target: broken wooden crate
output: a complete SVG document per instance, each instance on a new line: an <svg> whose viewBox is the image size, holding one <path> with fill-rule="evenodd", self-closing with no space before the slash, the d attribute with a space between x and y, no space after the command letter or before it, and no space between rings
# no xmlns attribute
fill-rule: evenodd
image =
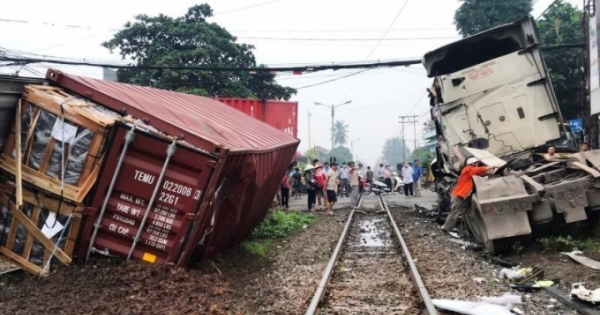
<svg viewBox="0 0 600 315"><path fill-rule="evenodd" d="M70 94L57 87L34 85L27 85L23 94L20 121L15 121L0 159L0 168L16 177L17 170L15 162L15 124L20 123L22 152L21 156L22 166L21 174L24 185L33 186L76 203L81 203L97 179L102 158L103 147L111 127L120 115L96 104Z"/></svg>
<svg viewBox="0 0 600 315"><path fill-rule="evenodd" d="M60 263L67 265L71 263L71 258L80 229L83 207L47 195L43 193L28 189L23 189L22 194L23 204L20 210L16 205L16 187L9 183L0 184L0 252L27 271L44 276L48 275L52 267Z"/></svg>

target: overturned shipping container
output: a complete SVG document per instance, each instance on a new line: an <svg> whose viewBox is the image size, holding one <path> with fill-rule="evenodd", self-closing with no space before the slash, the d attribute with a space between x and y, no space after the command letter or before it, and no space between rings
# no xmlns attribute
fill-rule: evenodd
<svg viewBox="0 0 600 315"><path fill-rule="evenodd" d="M237 109L282 131L294 137L297 137L298 119L298 103L285 101L273 100L246 99L240 98L218 98L217 100Z"/></svg>
<svg viewBox="0 0 600 315"><path fill-rule="evenodd" d="M173 263L185 265L226 248L243 239L265 216L279 186L281 178L295 154L299 140L220 102L204 97L69 75L50 68L46 78L53 83L104 106L144 123L118 123L113 130L96 187L90 194L90 206L84 213L84 228L78 249L81 256L87 256L92 252L121 257L141 259L153 263Z"/></svg>

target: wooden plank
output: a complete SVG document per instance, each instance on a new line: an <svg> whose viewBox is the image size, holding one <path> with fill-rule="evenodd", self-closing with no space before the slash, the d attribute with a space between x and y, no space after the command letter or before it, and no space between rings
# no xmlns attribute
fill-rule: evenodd
<svg viewBox="0 0 600 315"><path fill-rule="evenodd" d="M31 104L28 106L33 106L34 108L33 115L29 128L27 135L25 147L25 151L23 157L24 165L27 165L30 155L35 134L35 131L41 115L41 108Z"/></svg>
<svg viewBox="0 0 600 315"><path fill-rule="evenodd" d="M581 314L588 315L600 315L600 311L594 309L584 304L571 299L563 293L558 289L554 287L546 287L545 290L557 299L562 303L576 310Z"/></svg>
<svg viewBox="0 0 600 315"><path fill-rule="evenodd" d="M55 137L50 137L50 138L44 152L44 154L39 166L39 173L46 175L47 170L53 153L55 148L56 143L56 139L53 138Z"/></svg>
<svg viewBox="0 0 600 315"><path fill-rule="evenodd" d="M61 188L60 181L51 178L45 174L41 174L36 171L26 167L22 169L22 177L24 181L38 187L42 190L50 192L58 196L61 196ZM63 196L65 199L80 203L82 202L82 198L77 197L79 188L65 183ZM0 167L9 173L14 174L15 172L13 163L7 163L13 159L10 159L1 158L0 161Z"/></svg>
<svg viewBox="0 0 600 315"><path fill-rule="evenodd" d="M15 165L16 171L15 175L16 179L16 205L18 209L22 209L23 204L22 189L22 184L21 163L22 159L21 155L22 151L21 142L21 100L19 98L16 112L15 125L15 152L16 150L15 159Z"/></svg>
<svg viewBox="0 0 600 315"><path fill-rule="evenodd" d="M8 236L6 246L7 249L12 251L13 249L16 236L17 232L19 226L18 221L13 214L11 222Z"/></svg>
<svg viewBox="0 0 600 315"><path fill-rule="evenodd" d="M26 270L32 273L37 274L47 275L47 273L42 274L42 268L25 259L22 257L3 247L0 247L0 252L19 265Z"/></svg>
<svg viewBox="0 0 600 315"><path fill-rule="evenodd" d="M102 158L97 156L101 154L101 147L104 141L104 135L96 132L93 136L88 149L88 153L85 160L84 165L81 171L77 186L80 186L85 183L88 179L89 175L92 171L94 167L99 167L98 163Z"/></svg>
<svg viewBox="0 0 600 315"><path fill-rule="evenodd" d="M69 231L65 245L64 252L71 256L73 252L77 238L79 234L79 230L81 225L81 219L73 217L70 224ZM78 211L83 211L83 210L82 206L80 210Z"/></svg>
<svg viewBox="0 0 600 315"><path fill-rule="evenodd" d="M37 224L35 224L23 213L19 210L14 205L5 194L1 194L1 200L7 204L8 209L30 233L33 233L33 236L47 249L51 251L55 248L55 244L49 239L38 229ZM55 252L55 256L62 262L65 264L70 264L72 260L66 253L59 248L57 248Z"/></svg>
<svg viewBox="0 0 600 315"><path fill-rule="evenodd" d="M46 197L44 193L38 192L34 192L30 190L25 188L23 191L24 202L26 202L50 211L55 213L57 212L62 215L69 215L75 211L75 217L81 218L81 211L79 206L76 206L69 202L63 201L61 204L58 199L50 198ZM12 194L14 192L14 188L12 185L4 183L5 184L0 184L0 192L3 192L8 195ZM60 212L58 208L60 203Z"/></svg>
<svg viewBox="0 0 600 315"><path fill-rule="evenodd" d="M33 234L28 232L27 235L22 256L24 258L29 261L30 254L34 239ZM31 218L37 225L37 223L39 219L40 211L40 207L36 206L35 205L32 213Z"/></svg>
<svg viewBox="0 0 600 315"><path fill-rule="evenodd" d="M63 104L61 109L61 104L68 99L61 100L51 96L44 92L31 88L31 86L26 86L24 96L26 100L59 117L63 116L67 121L91 130L95 132L103 132L104 127L94 121L92 121L76 113L67 105Z"/></svg>

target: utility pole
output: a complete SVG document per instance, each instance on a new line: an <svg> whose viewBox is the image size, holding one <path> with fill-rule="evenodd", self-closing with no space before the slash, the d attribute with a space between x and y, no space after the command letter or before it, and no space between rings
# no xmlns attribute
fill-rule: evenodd
<svg viewBox="0 0 600 315"><path fill-rule="evenodd" d="M314 103L315 105L329 107L331 108L331 150L333 150L334 146L334 127L335 113L335 109L341 106L346 105L351 103L352 102L351 100L344 103L336 105L327 105L317 102Z"/></svg>
<svg viewBox="0 0 600 315"><path fill-rule="evenodd" d="M417 118L420 116L416 115L411 115L413 116L399 116L399 118L403 121L399 122L402 124L402 135L403 155L403 162L406 162L406 154L405 150L406 146L405 139L404 124L407 123L411 123L414 125L415 135L414 144L415 142L415 150L416 148L416 126Z"/></svg>
<svg viewBox="0 0 600 315"><path fill-rule="evenodd" d="M312 114L309 109L308 111L308 148L310 151L311 147L311 143L312 145L311 138L311 130L310 121ZM313 159L317 158L316 157L316 151L315 153L313 148L313 155L314 155Z"/></svg>

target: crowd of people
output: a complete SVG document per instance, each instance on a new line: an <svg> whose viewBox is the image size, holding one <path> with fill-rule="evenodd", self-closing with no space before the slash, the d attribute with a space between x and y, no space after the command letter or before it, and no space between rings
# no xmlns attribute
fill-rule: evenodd
<svg viewBox="0 0 600 315"><path fill-rule="evenodd" d="M389 165L380 164L376 174L369 165L365 170L363 164L359 163L357 167L354 161L344 162L340 165L333 159L329 162L322 163L316 158L302 170L294 164L284 176L281 183L281 205L288 210L290 194L295 199L300 199L302 195L302 187L306 188L308 211L324 207L328 215L333 215L333 207L337 201L338 197L350 197L351 208L358 208L359 196L362 191L361 180L372 185L375 179L386 184L390 191L394 191L394 182L397 177L396 173L391 173ZM421 177L423 172L418 160L414 160L414 164L405 162L401 170L401 180L404 186L404 193L406 197L421 197Z"/></svg>

